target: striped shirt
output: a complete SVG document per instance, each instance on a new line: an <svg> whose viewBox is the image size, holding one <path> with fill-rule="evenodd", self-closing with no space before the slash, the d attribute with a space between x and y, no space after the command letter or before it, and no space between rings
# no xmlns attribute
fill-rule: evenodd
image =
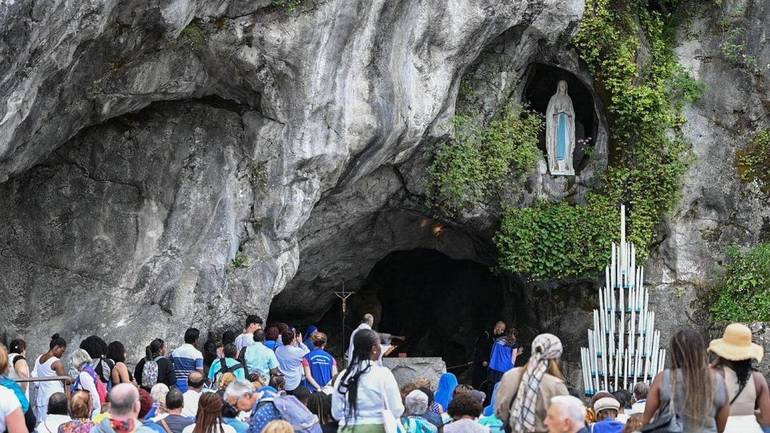
<svg viewBox="0 0 770 433"><path fill-rule="evenodd" d="M203 371L203 354L190 344L186 343L173 351L172 354L176 378L177 388L184 393L188 388L188 376L193 372L197 370Z"/></svg>

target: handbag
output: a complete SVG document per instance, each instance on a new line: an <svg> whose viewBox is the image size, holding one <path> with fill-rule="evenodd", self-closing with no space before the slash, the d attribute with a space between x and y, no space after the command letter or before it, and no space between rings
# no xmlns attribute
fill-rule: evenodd
<svg viewBox="0 0 770 433"><path fill-rule="evenodd" d="M682 433L684 430L681 418L676 412L675 407L675 397L673 388L664 373L664 387L666 382L668 382L671 397L666 410L659 410L658 415L654 421L644 426L640 430L641 433ZM668 374L673 374L669 369Z"/></svg>
<svg viewBox="0 0 770 433"><path fill-rule="evenodd" d="M380 386L380 390L383 400L384 408L382 412L382 416L384 429L386 433L406 433L405 429L398 418L397 419L390 409L387 400L384 384L381 381Z"/></svg>

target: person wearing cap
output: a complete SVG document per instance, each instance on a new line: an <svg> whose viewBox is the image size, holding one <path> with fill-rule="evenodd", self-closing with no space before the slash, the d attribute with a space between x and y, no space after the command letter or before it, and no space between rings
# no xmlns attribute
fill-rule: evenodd
<svg viewBox="0 0 770 433"><path fill-rule="evenodd" d="M590 431L593 433L620 433L624 431L625 425L616 419L620 408L620 404L618 400L613 397L604 397L597 400L596 401L593 406L594 413L596 414L596 421L591 427Z"/></svg>
<svg viewBox="0 0 770 433"><path fill-rule="evenodd" d="M708 350L718 357L712 366L725 380L731 406L730 413L725 430L726 433L758 433L764 431L760 426L770 427L770 394L766 380L763 375L752 368L752 361L760 362L763 357L763 348L752 342L751 330L743 324L735 323L727 326L722 337L711 341ZM758 407L759 417L754 414Z"/></svg>

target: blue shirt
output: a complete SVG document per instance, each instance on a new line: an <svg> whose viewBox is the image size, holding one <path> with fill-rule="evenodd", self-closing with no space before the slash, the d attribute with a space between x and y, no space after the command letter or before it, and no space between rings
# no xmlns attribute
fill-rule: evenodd
<svg viewBox="0 0 770 433"><path fill-rule="evenodd" d="M177 386L180 391L184 393L188 388L187 384L188 376L194 371L203 369L203 354L190 344L186 343L172 351L172 357L174 364Z"/></svg>
<svg viewBox="0 0 770 433"><path fill-rule="evenodd" d="M303 359L303 366L309 367L313 378L319 386L323 387L331 381L333 369L336 364L336 362L333 356L321 348L317 348L305 355ZM316 390L309 382L306 385L311 392L315 392Z"/></svg>
<svg viewBox="0 0 770 433"><path fill-rule="evenodd" d="M275 352L279 365L280 371L284 375L286 391L292 391L300 386L303 376L303 369L302 365L304 356L309 353L309 349L301 342L299 346L289 345L285 345L277 348Z"/></svg>
<svg viewBox="0 0 770 433"><path fill-rule="evenodd" d="M264 342L264 344L265 346L272 350L275 350L278 346L277 341L273 340L268 340Z"/></svg>
<svg viewBox="0 0 770 433"><path fill-rule="evenodd" d="M591 433L621 433L624 431L625 425L621 422L614 419L607 419L593 424L590 429Z"/></svg>
<svg viewBox="0 0 770 433"><path fill-rule="evenodd" d="M222 363L221 358L214 361L209 369L208 378L213 383L217 374L222 368ZM242 379L246 379L245 375L245 371L242 366L231 371L235 376L237 378ZM224 361L227 368L233 367L240 362L232 358L224 358Z"/></svg>
<svg viewBox="0 0 770 433"><path fill-rule="evenodd" d="M245 351L244 356L247 367L250 372L258 372L264 377L269 378L271 369L278 367L278 360L274 352L259 341L252 345L247 347Z"/></svg>
<svg viewBox="0 0 770 433"><path fill-rule="evenodd" d="M512 352L518 347L518 343L509 344L505 338L498 338L493 345L490 358L489 367L491 369L500 372L506 372L514 367L515 357Z"/></svg>
<svg viewBox="0 0 770 433"><path fill-rule="evenodd" d="M234 428L237 433L247 433L249 428L249 424L245 422L239 420L235 418L227 418L223 417L223 421L228 425Z"/></svg>

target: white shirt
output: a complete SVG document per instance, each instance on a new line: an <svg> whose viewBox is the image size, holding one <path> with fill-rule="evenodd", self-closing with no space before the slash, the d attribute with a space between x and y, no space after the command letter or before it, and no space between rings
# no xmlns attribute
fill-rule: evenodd
<svg viewBox="0 0 770 433"><path fill-rule="evenodd" d="M238 335L234 341L238 354L240 354L242 348L250 346L254 343L253 334L249 333L245 333Z"/></svg>
<svg viewBox="0 0 770 433"><path fill-rule="evenodd" d="M481 425L475 420L465 418L460 420L454 421L444 426L444 433L489 433L490 431L489 427Z"/></svg>
<svg viewBox="0 0 770 433"><path fill-rule="evenodd" d="M97 388L95 383L93 379L90 374L85 371L81 371L78 375L81 389L89 392L91 397L91 401L93 406L93 414L99 414L101 410L101 404Z"/></svg>
<svg viewBox="0 0 770 433"><path fill-rule="evenodd" d="M345 372L340 373L335 381L334 390L332 394L332 414L335 419L339 420L340 426L361 424L383 424L382 413L386 406L398 418L403 414L404 410L399 389L395 379L391 371L370 361L366 361L363 365L369 364L370 369L359 377L359 381L357 393L357 417L346 420L348 404L347 395L338 393L339 385ZM360 364L352 368L361 368Z"/></svg>
<svg viewBox="0 0 770 433"><path fill-rule="evenodd" d="M14 392L4 387L0 387L0 432L4 432L6 429L6 417L10 415L14 411L21 408L20 402L15 395Z"/></svg>
<svg viewBox="0 0 770 433"><path fill-rule="evenodd" d="M221 429L217 428L216 427L221 424L216 424L215 426L215 430L219 433L236 433L236 430L232 427L222 422L221 425ZM195 423L189 425L182 430L182 433L192 433L195 427Z"/></svg>
<svg viewBox="0 0 770 433"><path fill-rule="evenodd" d="M361 323L351 334L348 348L345 354L345 359L348 364L352 357L354 346L353 342L356 334L359 330L363 329L367 329L372 330L371 326L367 323Z"/></svg>
<svg viewBox="0 0 770 433"><path fill-rule="evenodd" d="M637 414L635 413L643 414L645 410L646 404L646 399L642 399L632 404L631 409L626 410L626 412L629 416L632 414Z"/></svg>
<svg viewBox="0 0 770 433"><path fill-rule="evenodd" d="M37 425L35 432L40 433L57 433L60 425L67 422L71 421L70 416L66 415L48 414L45 421Z"/></svg>
<svg viewBox="0 0 770 433"><path fill-rule="evenodd" d="M196 417L198 409L198 405L201 393L194 390L190 389L183 393L183 408L181 414L182 416L191 417Z"/></svg>
<svg viewBox="0 0 770 433"><path fill-rule="evenodd" d="M285 389L288 391L293 391L300 385L303 375L304 370L302 364L303 357L310 352L305 343L300 343L299 346L290 345L286 345L276 348L275 353L279 365L279 369L285 378Z"/></svg>

